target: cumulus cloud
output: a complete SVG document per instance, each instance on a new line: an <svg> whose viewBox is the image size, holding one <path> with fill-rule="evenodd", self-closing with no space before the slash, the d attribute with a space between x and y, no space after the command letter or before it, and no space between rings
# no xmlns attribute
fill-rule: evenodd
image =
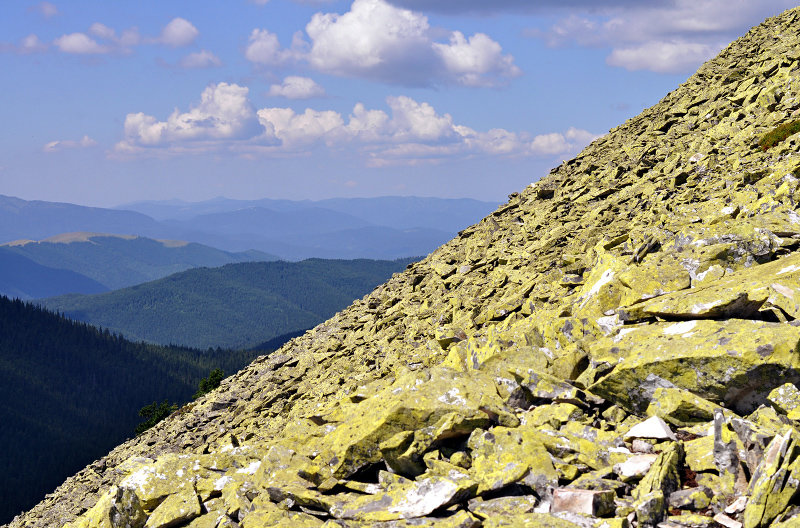
<svg viewBox="0 0 800 528"><path fill-rule="evenodd" d="M365 76L391 78L400 75L397 66L401 65L412 66L411 62L416 60L428 76L434 68L430 55L429 25L426 16L408 10L395 8L382 0L355 0L349 12L341 15L333 13L316 13L306 27L306 31L312 41L311 50L308 58L311 65L318 70L341 75Z"/></svg>
<svg viewBox="0 0 800 528"><path fill-rule="evenodd" d="M222 65L222 61L217 56L211 52L206 50L202 50L198 52L191 53L180 60L178 64L181 68L192 69L196 69L218 67Z"/></svg>
<svg viewBox="0 0 800 528"><path fill-rule="evenodd" d="M254 29L251 33L245 53L245 57L250 61L256 64L264 66L274 66L283 64L290 60L298 58L302 56L302 50L305 44L299 34L295 34L291 49L286 49L281 47L278 37L273 33L267 30L259 29Z"/></svg>
<svg viewBox="0 0 800 528"><path fill-rule="evenodd" d="M167 24L162 30L157 42L173 47L182 47L191 44L198 36L199 32L193 24L184 18L176 17Z"/></svg>
<svg viewBox="0 0 800 528"><path fill-rule="evenodd" d="M292 60L304 60L317 71L340 76L367 78L389 83L416 86L451 83L472 86L501 84L521 73L510 54L503 54L501 45L487 35L479 33L468 37L457 31L450 32L448 42L437 42L426 16L418 12L396 7L383 0L354 0L349 11L343 14L321 12L314 14L305 29L309 42L296 34L290 49L282 48L276 35L264 29L253 30L245 55L248 60L258 65L280 65Z"/></svg>
<svg viewBox="0 0 800 528"><path fill-rule="evenodd" d="M306 155L320 148L343 155L355 155L371 166L430 163L451 159L479 156L517 157L534 156L550 157L574 153L597 136L585 130L570 127L566 132L537 135L500 129L480 131L458 124L450 114L437 112L431 104L405 96L392 96L386 98L386 109L370 109L358 102L348 116L333 110L307 108L301 112L285 107L271 107L254 110L248 100L248 89L234 84L209 85L202 93L200 103L185 112L176 110L164 121L143 112L127 114L124 126L124 139L114 147L116 155L164 155L225 150L249 156L261 155L268 156Z"/></svg>
<svg viewBox="0 0 800 528"><path fill-rule="evenodd" d="M97 142L85 134L82 139L76 141L74 140L58 140L50 142L44 145L43 151L50 153L66 149L85 148L96 146Z"/></svg>
<svg viewBox="0 0 800 528"><path fill-rule="evenodd" d="M512 78L521 75L521 70L513 64L513 58L509 55L503 55L501 46L483 33L477 33L468 39L460 32L456 31L451 34L450 44L433 43L433 48L440 57L447 69L455 75L461 84L472 86L492 84L492 79L500 77Z"/></svg>
<svg viewBox="0 0 800 528"><path fill-rule="evenodd" d="M104 54L112 51L111 46L102 45L84 33L72 33L61 36L52 42L64 53L77 54Z"/></svg>
<svg viewBox="0 0 800 528"><path fill-rule="evenodd" d="M142 39L137 28L133 27L123 30L121 34L117 35L116 31L112 28L101 23L93 23L90 27L88 33L95 37L106 41L109 48L113 47L117 50L124 50L141 43Z"/></svg>
<svg viewBox="0 0 800 528"><path fill-rule="evenodd" d="M143 44L157 44L172 47L181 47L191 44L200 33L188 20L178 17L166 24L158 36L154 37L142 36L136 27L127 28L118 34L116 30L100 22L93 23L86 32L77 32L63 35L52 42L61 52L73 54L93 54L130 53L133 47ZM190 67L207 67L214 64L208 51L206 55L186 59L191 64L198 64L205 60L206 66L186 66Z"/></svg>
<svg viewBox="0 0 800 528"><path fill-rule="evenodd" d="M330 145L334 144L343 129L344 122L340 114L334 111L318 111L307 108L302 114L298 114L289 108L265 108L257 112L259 120L266 131L266 137L273 137L278 139L282 148L293 150L322 141Z"/></svg>
<svg viewBox="0 0 800 528"><path fill-rule="evenodd" d="M23 54L42 52L46 50L48 46L40 40L38 36L34 34L30 34L22 39L21 40L18 46L14 47L16 51Z"/></svg>
<svg viewBox="0 0 800 528"><path fill-rule="evenodd" d="M30 8L33 11L37 12L46 18L50 18L59 14L57 6L50 2L43 1Z"/></svg>
<svg viewBox="0 0 800 528"><path fill-rule="evenodd" d="M324 96L326 91L311 78L296 76L287 76L281 84L273 84L270 88L268 95L285 97L291 99L306 99Z"/></svg>
<svg viewBox="0 0 800 528"><path fill-rule="evenodd" d="M529 35L543 39L551 46L573 45L612 48L606 60L609 65L635 70L648 70L663 73L690 72L721 50L725 45L758 21L796 5L793 0L765 0L759 3L746 0L674 0L670 2L655 4L642 2L623 7L612 2L603 2L587 5L556 22L548 31L530 31Z"/></svg>
<svg viewBox="0 0 800 528"><path fill-rule="evenodd" d="M127 114L124 125L124 139L114 147L120 152L133 152L148 147L160 147L201 141L214 142L243 139L253 136L257 131L257 121L253 110L247 98L248 88L228 83L207 86L201 95L201 102L186 112L180 112L177 108L164 122L142 112Z"/></svg>
<svg viewBox="0 0 800 528"><path fill-rule="evenodd" d="M698 65L712 57L721 50L722 45L711 45L694 42L678 41L667 42L659 41L650 41L637 46L615 48L607 58L606 62L612 66L617 66L632 70L648 70L663 73L675 73L695 69Z"/></svg>

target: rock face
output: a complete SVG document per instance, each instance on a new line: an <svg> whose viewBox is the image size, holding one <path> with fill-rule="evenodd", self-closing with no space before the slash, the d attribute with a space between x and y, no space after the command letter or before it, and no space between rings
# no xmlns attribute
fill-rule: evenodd
<svg viewBox="0 0 800 528"><path fill-rule="evenodd" d="M215 391L75 475L35 508L13 520L12 527L312 527L582 527L799 526L800 443L800 251L800 134L762 150L760 136L800 114L800 8L754 27L654 107L618 127L477 224L328 321L228 379Z"/></svg>

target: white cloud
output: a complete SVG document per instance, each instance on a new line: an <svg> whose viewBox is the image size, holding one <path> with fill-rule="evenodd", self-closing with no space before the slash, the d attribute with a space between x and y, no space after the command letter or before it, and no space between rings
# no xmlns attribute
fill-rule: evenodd
<svg viewBox="0 0 800 528"><path fill-rule="evenodd" d="M544 39L551 46L575 44L582 46L612 48L606 60L609 65L635 70L648 70L664 73L691 72L751 26L796 5L795 0L766 0L755 2L748 0L674 0L657 3L641 2L623 7L612 2L594 3L575 10L555 24L547 32L531 31L529 35Z"/></svg>
<svg viewBox="0 0 800 528"><path fill-rule="evenodd" d="M203 68L218 67L222 65L222 61L215 55L211 52L206 50L200 50L202 51L192 53L182 58L178 64L180 67L188 69L198 69Z"/></svg>
<svg viewBox="0 0 800 528"><path fill-rule="evenodd" d="M429 76L434 63L430 59L429 25L426 17L408 10L395 8L382 0L354 0L349 12L342 15L331 13L316 13L305 28L312 42L309 61L316 70L342 75L381 77L391 78L400 74L396 67L404 63L410 67L415 56Z"/></svg>
<svg viewBox="0 0 800 528"><path fill-rule="evenodd" d="M257 112L259 120L266 131L267 137L274 137L280 140L283 148L294 150L323 140L329 145L333 144L343 129L344 121L339 113L332 111L318 111L307 108L304 113L298 114L289 108L265 108Z"/></svg>
<svg viewBox="0 0 800 528"><path fill-rule="evenodd" d="M699 64L713 57L720 51L721 47L694 42L678 41L668 42L652 41L636 46L615 48L607 58L606 62L612 66L617 66L632 70L648 70L663 73L676 73L696 69Z"/></svg>
<svg viewBox="0 0 800 528"><path fill-rule="evenodd" d="M191 44L198 36L199 32L195 26L185 19L177 17L172 20L163 28L158 41L163 44L173 47L181 47Z"/></svg>
<svg viewBox="0 0 800 528"><path fill-rule="evenodd" d="M33 10L39 13L46 18L49 18L59 14L57 6L50 2L44 1L31 8Z"/></svg>
<svg viewBox="0 0 800 528"><path fill-rule="evenodd" d="M59 140L50 142L43 146L43 150L49 153L56 152L60 150L78 148L86 148L96 146L97 142L85 134L81 140Z"/></svg>
<svg viewBox="0 0 800 528"><path fill-rule="evenodd" d="M306 60L315 71L342 76L367 78L384 82L412 86L424 86L434 84L493 85L502 83L520 74L519 68L515 66L511 55L502 53L502 47L487 35L478 33L467 38L459 31L450 32L448 43L436 42L427 18L421 13L395 7L383 0L354 0L349 11L343 14L331 13L315 13L305 28L309 43L296 34L290 49L282 48L276 35L264 29L254 29L244 55L247 59L258 65L280 65L290 61Z"/></svg>
<svg viewBox="0 0 800 528"><path fill-rule="evenodd" d="M266 30L255 29L251 32L248 45L245 51L245 57L251 62L262 65L278 65L284 63L292 57L290 50L282 49L277 35Z"/></svg>
<svg viewBox="0 0 800 528"><path fill-rule="evenodd" d="M26 54L45 51L48 46L40 40L38 36L34 34L30 34L22 39L16 49L19 53Z"/></svg>
<svg viewBox="0 0 800 528"><path fill-rule="evenodd" d="M102 45L84 33L72 33L57 38L53 42L61 52L75 54L104 54L113 51L109 46Z"/></svg>
<svg viewBox="0 0 800 528"><path fill-rule="evenodd" d="M521 75L521 70L513 64L513 57L509 55L503 55L501 46L483 33L477 33L468 39L460 32L456 31L451 34L450 44L433 43L434 49L441 58L446 68L456 76L461 84L473 86L493 84L493 79L486 74L493 74L498 77L512 78Z"/></svg>
<svg viewBox="0 0 800 528"><path fill-rule="evenodd" d="M118 34L115 29L99 22L92 23L87 32L77 32L64 35L54 40L53 44L62 52L76 54L92 54L131 53L133 47L145 44L153 44L174 47L181 47L191 44L200 33L189 21L179 17L173 19L165 26L157 37L142 36L136 27L127 28ZM204 50L184 58L180 66L190 68L207 67L219 65L219 59L210 52Z"/></svg>
<svg viewBox="0 0 800 528"><path fill-rule="evenodd" d="M116 34L115 30L101 23L97 22L91 25L89 29L89 33L96 37L103 39L111 40L116 39Z"/></svg>
<svg viewBox="0 0 800 528"><path fill-rule="evenodd" d="M438 115L433 107L427 103L420 103L406 96L392 97L387 97L387 103L392 111L391 126L387 128L394 141L413 141L436 142L451 138L455 139L458 133L454 127L452 117L448 114Z"/></svg>
<svg viewBox="0 0 800 528"><path fill-rule="evenodd" d="M165 121L160 121L153 117L140 112L128 114L125 119L124 130L125 139L116 146L117 150L123 152L134 152L144 147L153 147L168 146L172 144L199 141L215 141L245 139L257 134L257 123L255 114L247 98L248 88L234 84L221 83L207 87L202 93L200 103L185 113L176 109Z"/></svg>
<svg viewBox="0 0 800 528"><path fill-rule="evenodd" d="M311 78L296 76L287 76L281 84L273 84L270 88L268 95L285 97L291 99L306 99L324 96L326 91Z"/></svg>

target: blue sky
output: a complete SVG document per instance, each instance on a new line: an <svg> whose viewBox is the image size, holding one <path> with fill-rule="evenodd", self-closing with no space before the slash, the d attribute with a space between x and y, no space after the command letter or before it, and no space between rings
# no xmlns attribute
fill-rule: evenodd
<svg viewBox="0 0 800 528"><path fill-rule="evenodd" d="M5 0L0 7L0 68L1 72L0 193L24 198L107 206L147 199L203 200L213 197L315 199L345 196L416 195L498 200L536 180L591 141L657 101L687 78L699 65L763 19L795 6L796 1L772 0L491 0L228 0L224 2L71 0L50 2Z"/></svg>

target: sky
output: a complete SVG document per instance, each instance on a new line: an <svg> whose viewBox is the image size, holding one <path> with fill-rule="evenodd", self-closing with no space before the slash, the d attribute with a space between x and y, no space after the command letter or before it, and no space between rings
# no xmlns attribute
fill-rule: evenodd
<svg viewBox="0 0 800 528"><path fill-rule="evenodd" d="M309 199L406 195L503 201L575 154L597 137L654 104L735 39L765 19L797 5L797 0L248 0L207 1L5 0L0 4L0 120L0 195L107 207L143 200L199 201L215 197Z"/></svg>

